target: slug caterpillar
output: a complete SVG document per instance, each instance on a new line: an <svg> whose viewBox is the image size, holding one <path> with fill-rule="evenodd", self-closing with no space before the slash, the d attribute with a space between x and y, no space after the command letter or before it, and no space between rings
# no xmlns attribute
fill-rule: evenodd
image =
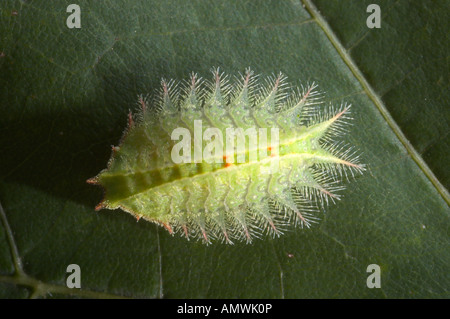
<svg viewBox="0 0 450 319"><path fill-rule="evenodd" d="M321 96L315 84L295 89L290 88L282 74L267 78L263 84L249 69L241 76L232 80L214 68L212 81L203 81L195 74L180 86L173 81L162 80L162 88L152 106L145 97L139 97L139 110L136 115L129 113L128 124L119 146L114 146L106 169L86 182L104 187L105 196L95 210L120 208L138 218L142 218L165 227L172 234L177 233L188 238L202 239L206 243L216 240L232 244L234 239L249 242L264 235L280 236L290 225L308 227L317 220L313 214L318 207L340 198L337 192L343 189L340 180L349 174L362 173L365 168L352 148L336 140L345 130L349 116L350 105L344 104L337 108L330 107L320 112Z"/></svg>

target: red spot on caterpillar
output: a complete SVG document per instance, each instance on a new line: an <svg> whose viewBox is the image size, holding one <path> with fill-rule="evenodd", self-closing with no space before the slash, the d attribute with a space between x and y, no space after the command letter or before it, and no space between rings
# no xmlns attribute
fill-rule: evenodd
<svg viewBox="0 0 450 319"><path fill-rule="evenodd" d="M228 160L229 156L224 155L223 157L224 167L228 167L232 165L232 164L228 162Z"/></svg>
<svg viewBox="0 0 450 319"><path fill-rule="evenodd" d="M270 157L274 157L277 155L274 153L272 153L272 149L273 149L270 145L267 149L268 152L270 152Z"/></svg>

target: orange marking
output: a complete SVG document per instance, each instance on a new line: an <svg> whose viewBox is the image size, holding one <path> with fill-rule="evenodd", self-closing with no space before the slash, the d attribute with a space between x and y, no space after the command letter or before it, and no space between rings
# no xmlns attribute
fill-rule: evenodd
<svg viewBox="0 0 450 319"><path fill-rule="evenodd" d="M135 215L135 216L137 220L138 222L142 216L138 215Z"/></svg>
<svg viewBox="0 0 450 319"><path fill-rule="evenodd" d="M276 157L276 154L274 153L272 153L273 148L271 147L273 146L269 146L267 149L270 153L270 157Z"/></svg>
<svg viewBox="0 0 450 319"><path fill-rule="evenodd" d="M232 164L228 162L228 156L224 155L223 157L224 167L228 167L232 165Z"/></svg>

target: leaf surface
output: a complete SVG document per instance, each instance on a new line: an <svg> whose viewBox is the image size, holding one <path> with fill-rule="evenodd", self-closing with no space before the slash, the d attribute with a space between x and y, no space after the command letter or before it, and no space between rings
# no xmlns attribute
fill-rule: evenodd
<svg viewBox="0 0 450 319"><path fill-rule="evenodd" d="M310 1L132 1L128 0L105 2L77 1L81 8L81 29L68 29L66 5L55 1L10 1L1 2L0 15L0 291L1 297L79 297L219 298L448 298L449 230L448 184L448 94L447 20L444 1L411 5L412 1L382 2L382 29L368 31L365 26L366 6L357 1L340 2L318 1L319 12ZM308 230L298 229L279 238L257 241L250 245L205 245L169 235L166 231L150 223L136 220L121 211L94 211L102 191L84 182L106 167L112 145L116 145L126 124L128 109L135 109L137 94L154 92L159 86L161 77L183 79L193 70L205 77L212 66L220 66L228 73L237 74L249 66L264 76L283 71L293 83L316 81L326 94L326 103L352 103L353 125L345 140L360 150L369 171L347 184L343 199L320 214L321 223ZM66 268L70 263L81 266L81 289L66 289ZM366 267L377 263L381 268L381 289L368 289ZM404 19L409 11L417 19Z"/></svg>

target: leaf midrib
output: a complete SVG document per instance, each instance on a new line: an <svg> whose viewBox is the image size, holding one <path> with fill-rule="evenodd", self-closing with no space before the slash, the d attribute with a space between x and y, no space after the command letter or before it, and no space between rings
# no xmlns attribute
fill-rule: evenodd
<svg viewBox="0 0 450 319"><path fill-rule="evenodd" d="M405 148L407 152L425 175L430 181L434 187L447 204L450 205L450 195L448 191L440 182L417 151L405 136L401 129L392 117L379 96L374 90L362 73L340 41L319 11L311 0L298 0L302 2L305 8L325 34L340 56L343 61L348 67L352 73L361 85L367 95L372 101L398 139Z"/></svg>

